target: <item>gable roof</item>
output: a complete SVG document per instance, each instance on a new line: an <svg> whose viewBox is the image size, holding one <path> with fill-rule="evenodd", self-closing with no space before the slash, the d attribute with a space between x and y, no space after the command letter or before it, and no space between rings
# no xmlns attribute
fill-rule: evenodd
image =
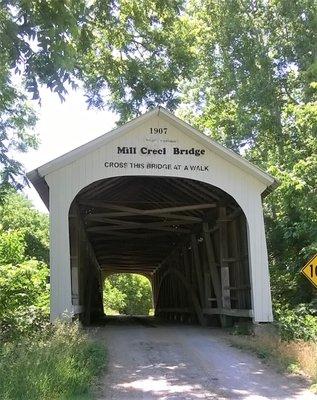
<svg viewBox="0 0 317 400"><path fill-rule="evenodd" d="M267 190L263 194L267 194L276 187L277 183L273 177L258 167L252 164L241 156L233 151L225 147L206 135L200 132L162 107L158 107L149 111L125 124L112 130L105 134L51 161L27 173L27 176L48 208L48 186L44 178L47 175L70 164L76 160L81 158L89 153L94 151L112 140L125 134L132 129L142 124L149 119L156 115L165 120L175 127L179 129L190 137L203 145L218 155L256 178L267 186Z"/></svg>

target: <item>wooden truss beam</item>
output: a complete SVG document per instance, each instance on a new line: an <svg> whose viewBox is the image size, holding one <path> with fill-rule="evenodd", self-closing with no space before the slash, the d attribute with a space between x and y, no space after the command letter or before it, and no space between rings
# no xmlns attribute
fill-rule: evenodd
<svg viewBox="0 0 317 400"><path fill-rule="evenodd" d="M98 233L113 233L114 231L118 231L135 229L154 230L168 232L180 233L187 234L191 232L189 229L187 229L176 227L171 227L155 226L152 224L143 224L139 224L130 226L98 226L90 227L86 228L87 232ZM137 235L138 233L139 232L134 233Z"/></svg>
<svg viewBox="0 0 317 400"><path fill-rule="evenodd" d="M208 223L204 223L203 226L203 232L208 263L210 273L214 290L216 296L217 302L218 307L220 308L222 304L221 293L221 287L219 274L217 268L214 252L214 250L209 231L209 228Z"/></svg>
<svg viewBox="0 0 317 400"><path fill-rule="evenodd" d="M191 211L207 209L213 208L218 205L215 203L202 204L186 205L171 207L155 209L139 209L130 207L120 206L109 203L102 202L102 201L93 200L91 201L80 201L81 206L82 205L118 211L128 213L131 215L158 215L166 213L175 212Z"/></svg>
<svg viewBox="0 0 317 400"><path fill-rule="evenodd" d="M149 229L159 227L169 226L182 225L189 225L198 223L194 221L173 220L164 221L152 222L136 222L132 221L120 220L107 218L103 218L99 221L113 225L108 228L114 228L115 226L119 226L131 229L136 228L140 228Z"/></svg>
<svg viewBox="0 0 317 400"><path fill-rule="evenodd" d="M132 216L136 216L140 214L132 214L129 212L104 212L102 213L96 213L88 214L85 216L85 220L88 221L99 221L104 222L105 218L121 217ZM195 216L178 214L168 213L161 213L163 214L155 215L148 215L150 216L158 218L170 219L172 220L189 221L194 223L196 222L197 223L202 222L202 218L200 218Z"/></svg>
<svg viewBox="0 0 317 400"><path fill-rule="evenodd" d="M203 314L212 315L216 314L229 316L244 317L249 317L249 318L253 317L253 310L247 309L233 309L215 308L207 308L203 309Z"/></svg>
<svg viewBox="0 0 317 400"><path fill-rule="evenodd" d="M111 237L115 236L119 238L140 239L140 238L144 239L148 239L150 237L160 237L164 236L164 237L168 234L165 232L159 232L139 233L140 232L133 233L129 233L120 231L111 230L107 230L98 232L94 231L92 234L108 236L110 235Z"/></svg>
<svg viewBox="0 0 317 400"><path fill-rule="evenodd" d="M226 207L219 207L219 231L220 239L219 237L220 243L220 265L222 293L222 307L226 309L230 309L231 307L230 290L226 289L226 288L230 287L229 268L228 262L224 260L228 259L228 229L226 217Z"/></svg>

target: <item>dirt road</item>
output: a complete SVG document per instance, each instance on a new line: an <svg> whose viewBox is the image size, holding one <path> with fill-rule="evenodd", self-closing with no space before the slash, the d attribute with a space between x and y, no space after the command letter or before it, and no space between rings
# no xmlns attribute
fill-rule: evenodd
<svg viewBox="0 0 317 400"><path fill-rule="evenodd" d="M128 320L122 323L122 321L110 322L95 332L98 338L105 341L108 348L108 369L97 392L97 399L118 400L144 399L148 400L157 399L164 400L207 399L284 400L296 399L300 400L317 399L315 395L304 389L298 382L277 373L265 366L256 358L241 351L228 346L215 329L189 326L152 325L138 320Z"/></svg>

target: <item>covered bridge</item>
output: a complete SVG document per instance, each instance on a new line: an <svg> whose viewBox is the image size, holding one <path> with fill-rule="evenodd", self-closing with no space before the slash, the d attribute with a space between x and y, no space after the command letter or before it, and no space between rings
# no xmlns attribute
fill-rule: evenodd
<svg viewBox="0 0 317 400"><path fill-rule="evenodd" d="M164 109L157 108L120 127L32 171L28 175L50 212L50 251L51 319L73 317L77 315L87 323L103 312L102 289L105 276L117 272L141 273L149 278L152 283L155 311L158 316L182 320L196 320L203 325L216 316L223 326L232 317L252 318L255 323L272 321L272 310L262 200L275 186L274 178L231 151L196 130Z"/></svg>

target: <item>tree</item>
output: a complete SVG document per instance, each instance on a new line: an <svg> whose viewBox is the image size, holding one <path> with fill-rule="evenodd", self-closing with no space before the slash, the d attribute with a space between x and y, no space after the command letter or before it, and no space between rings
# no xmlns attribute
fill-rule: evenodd
<svg viewBox="0 0 317 400"><path fill-rule="evenodd" d="M32 258L48 263L49 253L48 249L49 245L48 216L43 214L34 209L30 201L22 195L11 189L3 197L0 207L0 264L16 264Z"/></svg>
<svg viewBox="0 0 317 400"><path fill-rule="evenodd" d="M175 109L178 103L177 91L179 79L183 77L189 77L195 64L194 54L190 51L191 43L194 39L189 28L187 19L182 17L181 13L184 1L178 0L165 1L145 0L122 0L118 2L109 2L97 1L90 12L91 23L86 26L89 46L85 46L87 50L83 59L82 72L81 76L85 84L89 105L100 107L106 104L120 115L120 123L140 114L142 110L161 104L170 109Z"/></svg>
<svg viewBox="0 0 317 400"><path fill-rule="evenodd" d="M132 315L149 315L149 310L153 307L152 298L152 292L151 285L148 279L142 275L125 273L126 274L114 274L105 279L104 294L104 299L106 311L107 313L107 309L114 310L121 314Z"/></svg>
<svg viewBox="0 0 317 400"><path fill-rule="evenodd" d="M69 86L75 88L79 80L83 82L89 106L102 107L106 104L119 113L122 121L139 113L142 107L151 107L160 103L174 109L178 102L175 96L180 75L188 76L192 57L188 56L187 47L189 30L185 29L185 21L179 18L183 1L179 0L161 1L149 0L91 1L81 0L2 0L0 12L0 45L1 49L0 64L0 183L9 182L20 189L23 183L18 177L23 175L23 166L11 157L12 150L26 151L29 147L37 147L37 138L28 131L35 126L36 117L28 99L39 100L39 87L43 85L48 87L63 100ZM179 34L174 37L175 29Z"/></svg>
<svg viewBox="0 0 317 400"><path fill-rule="evenodd" d="M47 265L48 259L48 218L34 209L29 201L22 195L18 193L13 189L9 189L3 196L0 206L0 338L14 335L18 336L22 333L32 329L48 317L49 293L49 287L48 283L49 269Z"/></svg>
<svg viewBox="0 0 317 400"><path fill-rule="evenodd" d="M15 266L11 264L5 265L0 265L0 340L7 336L18 335L29 330L34 330L35 326L45 317L47 318L49 313L49 286L47 282L49 271L46 265L36 260L29 260Z"/></svg>
<svg viewBox="0 0 317 400"><path fill-rule="evenodd" d="M44 84L63 96L66 90L66 83L73 84L74 80L73 65L76 53L73 49L73 40L80 30L78 25L84 6L83 1L47 1L33 0L29 1L17 0L8 1L2 0L0 11L0 45L1 49L0 64L0 176L2 185L8 182L18 188L22 186L24 180L19 179L24 173L23 166L12 157L12 150L25 151L30 147L37 148L37 137L33 134L29 133L36 123L35 113L30 104L29 100L30 94L33 99L39 99L38 85Z"/></svg>
<svg viewBox="0 0 317 400"><path fill-rule="evenodd" d="M26 92L38 99L38 85L46 85L63 97L66 93L68 85L75 85L79 80L83 82L89 106L98 107L109 106L119 114L121 122L139 114L142 110L160 104L175 110L191 123L225 145L245 155L248 159L276 176L280 181L280 186L265 202L270 261L275 299L283 294L279 291L278 278L287 272L292 279L292 292L287 294L287 302L311 301L313 292L298 275L299 268L316 249L316 195L317 106L316 101L317 79L317 25L315 0L299 0L295 2L284 0L257 1L234 0L225 2L219 0L159 1L151 0L89 1L81 0L12 0L2 2L0 17L1 41L0 118L0 157L2 180L13 181L22 170L9 156L9 146L25 148L36 145L35 137L26 135L26 128L36 121L27 103ZM22 90L17 90L12 71L21 76Z"/></svg>
<svg viewBox="0 0 317 400"><path fill-rule="evenodd" d="M308 0L289 2L284 0L250 2L238 0L227 2L212 0L198 1L192 0L186 9L197 37L195 45L199 66L193 78L181 83L182 103L179 113L207 134L234 150L242 152L251 161L273 174L280 181L280 187L265 200L265 208L274 299L288 302L293 306L301 302L310 302L313 298L313 290L299 274L299 269L309 257L316 252L317 222L316 182L317 170L316 152L317 148L317 60L317 35L316 2ZM289 277L280 285L285 276Z"/></svg>
<svg viewBox="0 0 317 400"><path fill-rule="evenodd" d="M312 66L315 61L316 26L314 1L301 1L290 5L286 1L268 2L261 1L251 2L237 0L225 3L217 0L191 1L188 10L197 39L196 44L196 53L199 58L199 67L192 79L183 83L183 107L192 110L188 117L203 130L233 149L239 150L246 146L253 148L260 142L265 142L274 149L278 146L280 160L283 160L283 148L287 136L283 130L283 112L287 104L298 104L307 92L304 87L310 80L313 70ZM271 154L268 149L261 157L262 161Z"/></svg>

